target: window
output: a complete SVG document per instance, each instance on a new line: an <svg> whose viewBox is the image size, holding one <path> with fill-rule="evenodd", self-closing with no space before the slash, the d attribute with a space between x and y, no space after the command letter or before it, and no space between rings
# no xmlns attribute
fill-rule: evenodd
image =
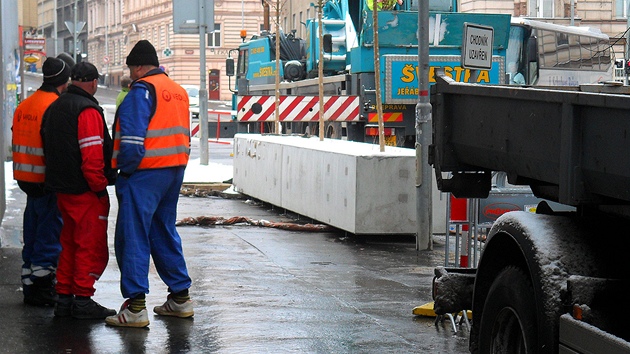
<svg viewBox="0 0 630 354"><path fill-rule="evenodd" d="M210 33L208 33L207 44L208 47L220 47L221 45L221 24L215 22L214 26L214 30Z"/></svg>
<svg viewBox="0 0 630 354"><path fill-rule="evenodd" d="M242 77L243 77L247 74L248 66L248 61L249 51L245 49L244 49L239 50L239 51L237 67L237 76Z"/></svg>
<svg viewBox="0 0 630 354"><path fill-rule="evenodd" d="M165 33L166 31L166 47L170 47L170 37L171 31L170 33L171 27L170 29L170 24L166 24Z"/></svg>
<svg viewBox="0 0 630 354"><path fill-rule="evenodd" d="M627 18L628 14L628 7L629 5L628 0L615 0L615 14L616 18Z"/></svg>
<svg viewBox="0 0 630 354"><path fill-rule="evenodd" d="M165 32L166 26L159 26L159 31L160 37L159 41L160 47L165 48L167 47L166 40L166 30Z"/></svg>
<svg viewBox="0 0 630 354"><path fill-rule="evenodd" d="M299 15L299 21L298 25L299 27L298 35L299 37L303 37L303 14L300 10Z"/></svg>
<svg viewBox="0 0 630 354"><path fill-rule="evenodd" d="M536 17L552 18L555 17L554 12L554 0L529 0L529 16ZM618 1L624 1L620 0Z"/></svg>

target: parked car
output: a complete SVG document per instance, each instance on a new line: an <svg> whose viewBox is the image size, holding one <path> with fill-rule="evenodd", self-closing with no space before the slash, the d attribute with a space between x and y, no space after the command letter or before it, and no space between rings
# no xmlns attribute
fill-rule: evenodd
<svg viewBox="0 0 630 354"><path fill-rule="evenodd" d="M181 85L187 92L189 97L189 101L190 111L191 111L194 118L198 118L199 114L199 86L195 85Z"/></svg>

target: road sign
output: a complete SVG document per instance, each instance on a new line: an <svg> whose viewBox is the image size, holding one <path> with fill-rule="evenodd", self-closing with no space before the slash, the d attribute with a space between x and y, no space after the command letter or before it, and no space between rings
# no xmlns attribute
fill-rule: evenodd
<svg viewBox="0 0 630 354"><path fill-rule="evenodd" d="M110 60L108 56L104 56L103 61L105 64L109 63L109 59Z"/></svg>
<svg viewBox="0 0 630 354"><path fill-rule="evenodd" d="M71 21L64 21L64 23L69 32L74 36L74 35L78 35L83 29L87 22L81 21L76 22L76 29L75 27L75 23Z"/></svg>
<svg viewBox="0 0 630 354"><path fill-rule="evenodd" d="M31 38L25 37L24 40L24 45L25 49L41 49L45 48L46 43L46 39L44 38Z"/></svg>
<svg viewBox="0 0 630 354"><path fill-rule="evenodd" d="M37 63L40 59L39 57L32 55L28 55L30 56L25 56L24 59L25 62L31 64Z"/></svg>
<svg viewBox="0 0 630 354"><path fill-rule="evenodd" d="M200 11L199 4L199 0L173 0L173 31L177 34L199 34ZM205 20L203 24L206 26L205 31L206 33L210 33L214 31L214 0L202 0L204 8Z"/></svg>
<svg viewBox="0 0 630 354"><path fill-rule="evenodd" d="M493 27L478 25L476 24L464 23L464 33L462 47L462 57L461 62L463 67L469 69L491 69L492 65Z"/></svg>

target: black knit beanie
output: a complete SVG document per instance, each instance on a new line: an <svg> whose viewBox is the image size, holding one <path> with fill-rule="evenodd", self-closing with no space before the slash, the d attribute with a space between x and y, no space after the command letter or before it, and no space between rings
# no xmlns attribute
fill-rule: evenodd
<svg viewBox="0 0 630 354"><path fill-rule="evenodd" d="M51 85L56 87L67 83L70 76L71 70L70 66L66 64L63 60L51 57L48 57L42 66L43 78L43 83Z"/></svg>
<svg viewBox="0 0 630 354"><path fill-rule="evenodd" d="M156 51L153 45L149 41L145 40L139 40L133 48L126 59L126 65L152 65L158 67L159 63Z"/></svg>
<svg viewBox="0 0 630 354"><path fill-rule="evenodd" d="M72 69L76 64L73 58L68 54L69 53L63 52L56 56L56 58L63 60L66 64L67 65Z"/></svg>

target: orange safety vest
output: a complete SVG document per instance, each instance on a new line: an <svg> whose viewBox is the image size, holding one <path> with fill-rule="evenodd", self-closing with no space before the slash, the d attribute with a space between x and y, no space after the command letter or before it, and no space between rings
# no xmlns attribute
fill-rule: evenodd
<svg viewBox="0 0 630 354"><path fill-rule="evenodd" d="M155 88L155 104L156 108L148 126L146 135L144 140L145 154L137 169L153 169L180 166L186 166L189 158L190 148L190 130L188 97L186 91L179 85L162 73L138 79L151 85ZM114 140L114 152L112 160L112 167L117 168L117 157L120 147L120 124L116 124L116 128Z"/></svg>
<svg viewBox="0 0 630 354"><path fill-rule="evenodd" d="M46 110L59 96L56 92L50 92L38 90L26 99L16 108L13 119L12 136L13 168L14 179L19 181L37 183L44 183L45 179L45 163L42 138L40 134L41 120Z"/></svg>

